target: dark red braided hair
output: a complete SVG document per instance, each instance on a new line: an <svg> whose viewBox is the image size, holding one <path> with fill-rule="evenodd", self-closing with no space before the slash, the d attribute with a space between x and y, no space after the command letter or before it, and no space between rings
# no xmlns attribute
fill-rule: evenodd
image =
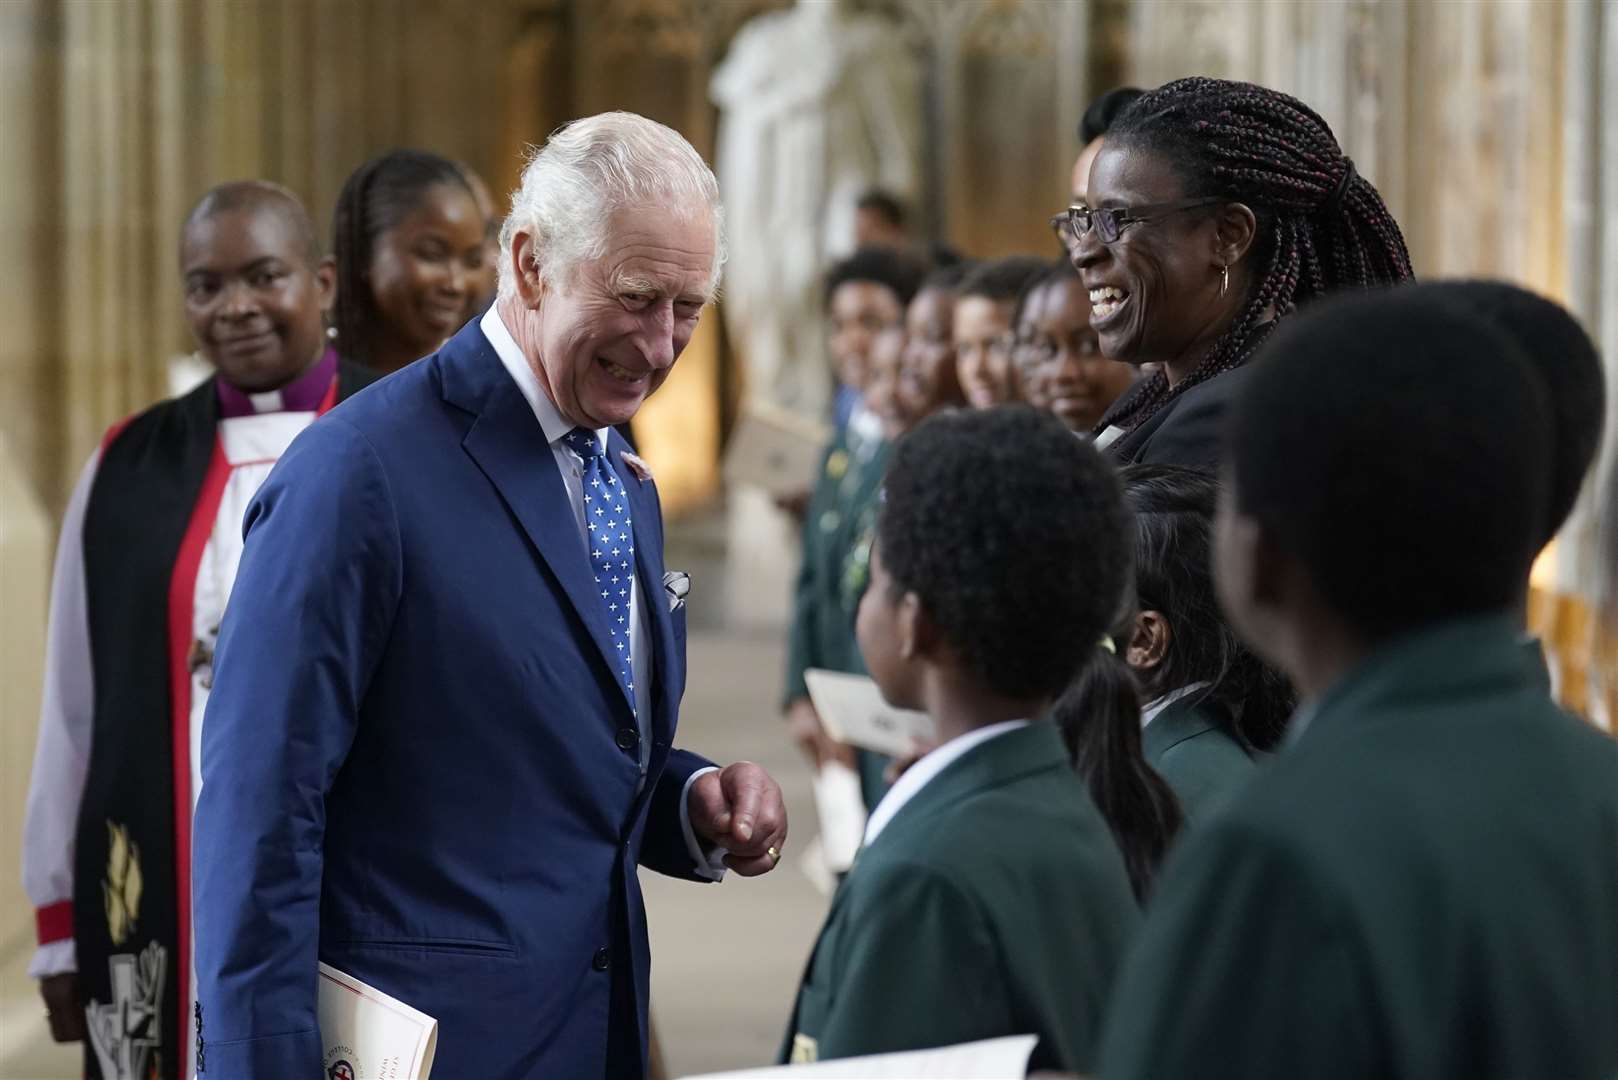
<svg viewBox="0 0 1618 1080"><path fill-rule="evenodd" d="M1135 427L1187 389L1243 364L1279 321L1299 305L1335 289L1391 285L1412 278L1409 255L1401 231L1374 186L1356 173L1324 119L1290 95L1253 84L1195 76L1172 82L1143 95L1117 119L1105 138L1138 146L1165 159L1183 180L1187 197L1218 197L1245 204L1254 212L1259 227L1251 255L1256 268L1245 305L1190 373L1171 389L1164 373L1155 374L1097 426Z"/></svg>

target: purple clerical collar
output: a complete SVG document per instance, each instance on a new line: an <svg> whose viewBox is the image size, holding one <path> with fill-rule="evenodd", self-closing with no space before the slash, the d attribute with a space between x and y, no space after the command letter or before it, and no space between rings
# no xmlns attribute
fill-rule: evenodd
<svg viewBox="0 0 1618 1080"><path fill-rule="evenodd" d="M226 382L222 377L215 376L215 384L222 420L263 413L317 411L332 382L337 366L338 358L335 348L327 347L319 360L292 382L276 390L257 393L248 393Z"/></svg>

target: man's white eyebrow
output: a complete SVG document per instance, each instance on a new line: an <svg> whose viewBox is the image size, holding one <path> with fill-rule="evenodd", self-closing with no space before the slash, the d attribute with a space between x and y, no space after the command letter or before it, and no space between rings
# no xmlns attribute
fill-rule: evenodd
<svg viewBox="0 0 1618 1080"><path fill-rule="evenodd" d="M614 278L614 290L621 293L647 293L656 294L660 292L660 286L646 278L621 273Z"/></svg>
<svg viewBox="0 0 1618 1080"><path fill-rule="evenodd" d="M614 279L613 289L616 293L648 294L656 296L668 295L669 291L664 286L649 279L631 274L617 274ZM695 301L705 304L712 302L714 289L706 286L695 292L679 294L678 299L683 300Z"/></svg>

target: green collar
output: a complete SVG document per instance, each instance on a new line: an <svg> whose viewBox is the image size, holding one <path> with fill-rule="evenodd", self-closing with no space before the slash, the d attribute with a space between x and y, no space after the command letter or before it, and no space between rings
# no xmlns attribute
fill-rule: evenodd
<svg viewBox="0 0 1618 1080"><path fill-rule="evenodd" d="M1032 773L1052 768L1070 768L1066 749L1055 726L1049 722L1035 721L1026 726L997 736L972 748L925 784L896 814L873 843L872 849L880 849L891 836L905 833L914 828L930 828L933 816L944 808L980 790L1000 786Z"/></svg>
<svg viewBox="0 0 1618 1080"><path fill-rule="evenodd" d="M1456 619L1430 626L1387 641L1294 718L1294 741L1307 739L1319 728L1332 726L1338 717L1359 714L1376 705L1411 700L1439 701L1485 694L1495 696L1544 685L1543 663L1523 645L1520 619L1514 612Z"/></svg>
<svg viewBox="0 0 1618 1080"><path fill-rule="evenodd" d="M1141 741L1143 754L1149 759L1154 759L1175 745L1212 730L1228 730L1228 721L1223 705L1210 697L1211 688L1206 688L1176 701L1163 708L1142 731Z"/></svg>

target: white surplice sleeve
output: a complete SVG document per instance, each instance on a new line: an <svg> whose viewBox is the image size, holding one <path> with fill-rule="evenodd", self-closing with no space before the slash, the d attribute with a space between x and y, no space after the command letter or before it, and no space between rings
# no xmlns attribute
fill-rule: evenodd
<svg viewBox="0 0 1618 1080"><path fill-rule="evenodd" d="M82 469L64 514L52 580L40 725L25 813L22 850L22 881L36 912L39 946L28 970L36 978L77 970L72 928L73 867L77 820L85 784L92 732L93 686L83 550L83 529L87 503L101 456L99 448Z"/></svg>

